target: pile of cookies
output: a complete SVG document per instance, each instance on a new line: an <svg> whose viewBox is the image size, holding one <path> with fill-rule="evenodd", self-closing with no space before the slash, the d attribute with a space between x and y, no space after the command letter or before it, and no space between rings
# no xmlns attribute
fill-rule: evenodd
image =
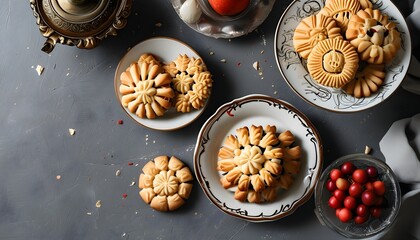
<svg viewBox="0 0 420 240"><path fill-rule="evenodd" d="M122 95L121 102L124 107L141 118L153 119L164 115L171 107L175 107L176 111L184 113L192 111L194 109L201 109L210 95L213 81L211 73L207 69L201 58L188 57L186 54L177 56L179 57L168 64L163 63L150 53L146 53L141 55L137 62L133 62L120 76L120 82L119 91Z"/></svg>
<svg viewBox="0 0 420 240"><path fill-rule="evenodd" d="M276 126L267 125L266 127L252 125L251 127L246 126L236 129L236 135L229 135L220 149L218 155L217 169L221 175L221 183L225 189L230 189L235 190L234 199L244 202L258 203L265 202L271 202L275 200L280 189L289 189L294 180L294 176L299 173L301 165L301 147L295 144L295 136L288 130L277 134Z"/></svg>
<svg viewBox="0 0 420 240"><path fill-rule="evenodd" d="M318 13L305 18L299 23L294 32L293 41L295 50L302 58L307 60L307 68L313 79L322 85L335 88L341 88L347 93L356 97L367 97L376 92L382 84L385 77L385 64L390 63L397 53L401 45L401 39L395 23L389 20L388 16L384 14L378 9L373 9L373 4L368 0L327 0L323 9Z"/></svg>

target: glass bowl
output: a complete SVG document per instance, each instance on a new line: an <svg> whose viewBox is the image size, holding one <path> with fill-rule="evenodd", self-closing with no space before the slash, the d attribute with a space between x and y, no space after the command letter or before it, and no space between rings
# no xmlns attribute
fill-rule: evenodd
<svg viewBox="0 0 420 240"><path fill-rule="evenodd" d="M342 235L349 238L362 238L371 237L377 235L381 235L385 234L395 220L401 205L401 191L397 179L392 170L385 162L366 154L351 154L337 159L324 170L316 186L315 193L315 213L322 224L327 226ZM326 187L330 171L335 168L339 168L344 162L351 162L358 168L366 169L369 166L374 166L378 171L378 176L377 178L385 183L386 191L384 195L384 201L381 207L382 211L381 216L377 218L370 216L368 220L361 224L356 224L353 219L346 223L341 222L336 216L335 209L329 207L328 203L331 193Z"/></svg>
<svg viewBox="0 0 420 240"><path fill-rule="evenodd" d="M212 8L208 2L208 0L170 0L174 9L183 22L196 31L204 35L216 38L235 38L249 33L256 29L267 17L271 11L276 0L251 0L247 8L239 14L232 16L223 16L216 13ZM183 9L187 4L189 6L187 11L183 11L187 8ZM193 11L195 13L188 14Z"/></svg>

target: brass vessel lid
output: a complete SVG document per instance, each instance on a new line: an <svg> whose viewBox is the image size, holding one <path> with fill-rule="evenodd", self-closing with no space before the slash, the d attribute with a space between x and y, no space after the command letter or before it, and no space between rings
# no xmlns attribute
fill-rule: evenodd
<svg viewBox="0 0 420 240"><path fill-rule="evenodd" d="M30 0L30 4L42 35L47 39L41 51L49 53L53 50L56 44L59 43L85 49L95 48L100 41L109 36L113 36L117 35L117 30L125 27L127 23L127 19L131 10L132 0Z"/></svg>

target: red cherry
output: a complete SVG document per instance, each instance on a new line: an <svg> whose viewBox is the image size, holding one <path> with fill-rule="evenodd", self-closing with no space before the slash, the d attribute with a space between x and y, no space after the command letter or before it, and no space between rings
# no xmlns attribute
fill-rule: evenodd
<svg viewBox="0 0 420 240"><path fill-rule="evenodd" d="M342 206L342 202L338 200L335 196L331 196L329 199L328 204L331 208L336 209L341 208Z"/></svg>
<svg viewBox="0 0 420 240"><path fill-rule="evenodd" d="M360 196L362 193L363 192L363 188L361 184L356 182L351 184L348 191L350 196L352 196L356 198L360 197Z"/></svg>
<svg viewBox="0 0 420 240"><path fill-rule="evenodd" d="M385 193L385 185L383 181L378 180L374 182L373 183L373 187L375 194L379 196L383 196Z"/></svg>
<svg viewBox="0 0 420 240"><path fill-rule="evenodd" d="M345 223L346 222L350 221L353 217L353 216L352 212L348 209L346 208L342 208L338 213L338 217L340 221Z"/></svg>
<svg viewBox="0 0 420 240"><path fill-rule="evenodd" d="M362 184L366 183L368 179L368 176L365 170L361 169L357 169L353 172L352 177L354 181L359 183Z"/></svg>
<svg viewBox="0 0 420 240"><path fill-rule="evenodd" d="M377 197L375 193L371 191L367 190L362 193L361 198L362 201L365 205L370 206L374 205L377 201Z"/></svg>
<svg viewBox="0 0 420 240"><path fill-rule="evenodd" d="M373 217L378 218L380 217L382 213L382 209L379 207L372 207L371 209L370 207L370 212Z"/></svg>
<svg viewBox="0 0 420 240"><path fill-rule="evenodd" d="M333 181L330 179L329 179L326 184L326 187L328 191L332 192L336 190L337 188L335 181Z"/></svg>
<svg viewBox="0 0 420 240"><path fill-rule="evenodd" d="M366 216L356 216L354 219L355 223L358 224L362 224L366 222L369 218L367 214Z"/></svg>
<svg viewBox="0 0 420 240"><path fill-rule="evenodd" d="M340 179L337 179L336 184L337 188L341 190L346 191L349 189L350 183L347 179L342 178L338 178Z"/></svg>
<svg viewBox="0 0 420 240"><path fill-rule="evenodd" d="M342 164L341 168L341 172L344 174L349 175L353 173L356 168L352 162L346 162Z"/></svg>
<svg viewBox="0 0 420 240"><path fill-rule="evenodd" d="M356 198L355 198L351 196L347 196L344 200L344 204L345 208L349 209L350 210L355 209L357 205L357 201Z"/></svg>
<svg viewBox="0 0 420 240"><path fill-rule="evenodd" d="M373 166L370 166L366 168L366 171L369 177L374 178L377 176L378 172L377 168Z"/></svg>
<svg viewBox="0 0 420 240"><path fill-rule="evenodd" d="M356 208L356 214L359 216L368 216L369 212L369 208L365 205L363 204L359 204Z"/></svg>
<svg viewBox="0 0 420 240"><path fill-rule="evenodd" d="M338 189L336 189L333 193L334 196L340 201L344 201L344 199L345 199L347 195L345 191Z"/></svg>
<svg viewBox="0 0 420 240"><path fill-rule="evenodd" d="M336 181L340 178L344 177L343 176L342 172L338 169L333 169L331 170L329 175L331 180Z"/></svg>

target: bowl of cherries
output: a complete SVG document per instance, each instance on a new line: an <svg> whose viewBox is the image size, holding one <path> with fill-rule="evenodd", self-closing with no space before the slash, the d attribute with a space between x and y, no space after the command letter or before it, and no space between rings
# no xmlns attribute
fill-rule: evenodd
<svg viewBox="0 0 420 240"><path fill-rule="evenodd" d="M352 154L340 158L336 160L327 167L322 174L316 186L315 193L315 213L322 224L327 226L344 236L350 238L363 238L385 234L394 221L398 213L401 203L401 192L398 181L391 168L383 161L372 156L364 154Z"/></svg>

